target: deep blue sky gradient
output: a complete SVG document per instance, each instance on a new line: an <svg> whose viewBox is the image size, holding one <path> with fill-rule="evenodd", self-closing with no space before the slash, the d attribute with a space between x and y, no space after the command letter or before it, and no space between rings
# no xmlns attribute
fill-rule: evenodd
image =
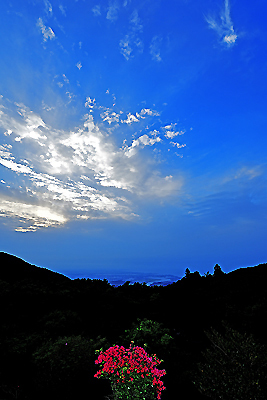
<svg viewBox="0 0 267 400"><path fill-rule="evenodd" d="M0 222L1 250L18 256L34 264L68 274L83 270L86 277L93 271L130 271L182 275L187 267L205 273L219 263L225 272L267 261L266 246L267 187L266 182L267 106L266 2L262 0L250 1L206 0L151 1L117 0L112 1L54 0L11 0L0 5L0 182Z"/></svg>

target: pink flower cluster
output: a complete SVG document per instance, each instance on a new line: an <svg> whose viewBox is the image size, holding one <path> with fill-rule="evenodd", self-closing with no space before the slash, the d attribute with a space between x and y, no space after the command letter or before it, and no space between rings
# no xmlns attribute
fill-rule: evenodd
<svg viewBox="0 0 267 400"><path fill-rule="evenodd" d="M104 352L100 351L99 355L95 363L100 364L102 369L94 375L97 378L106 378L111 380L114 388L121 391L127 389L133 389L153 387L156 389L157 395L157 399L161 399L161 391L167 388L163 387L163 382L159 379L166 374L166 370L159 370L156 366L162 362L154 354L151 358L142 347L132 347L132 343L128 349L117 345L111 347Z"/></svg>

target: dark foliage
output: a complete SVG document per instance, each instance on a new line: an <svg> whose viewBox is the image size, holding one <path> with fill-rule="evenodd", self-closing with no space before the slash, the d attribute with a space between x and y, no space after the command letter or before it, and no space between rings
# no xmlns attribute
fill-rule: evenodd
<svg viewBox="0 0 267 400"><path fill-rule="evenodd" d="M224 335L219 333L213 329L206 333L211 345L203 354L203 362L198 364L198 372L193 375L196 385L202 393L213 399L232 400L248 400L252 399L265 400L267 391L267 354L266 347L256 342L252 335L241 334L231 328L226 323Z"/></svg>
<svg viewBox="0 0 267 400"><path fill-rule="evenodd" d="M255 355L267 345L267 327L265 323L267 315L267 265L263 264L253 267L236 270L227 274L222 271L219 265L214 266L214 273L201 276L197 271L192 273L187 269L184 278L170 285L149 287L144 284L125 284L116 288L110 285L107 280L71 279L43 268L36 267L8 254L0 253L0 294L1 308L0 331L0 399L57 399L90 398L96 400L102 400L111 393L109 382L96 380L93 376L97 369L94 363L96 357L94 353L99 347L107 348L113 344L128 346L131 339L141 346L147 345L147 353L155 353L164 360L162 367L168 372L163 381L168 390L163 392L162 400L191 398L196 400L207 399L208 391L203 387L208 385L209 368L205 367L205 379L199 378L198 384L193 383L197 378L192 376L198 365L206 366L207 359L203 359L203 354L209 354L210 363L217 353L213 348L205 353L210 346L210 341L204 332L212 332L214 336L212 340L229 340L222 322L227 321L237 338L253 336L254 343L260 343L255 348ZM259 363L255 361L255 377L264 363L263 359ZM246 367L242 373L247 380ZM229 390L235 385L230 382L228 386ZM262 374L260 380L265 381Z"/></svg>

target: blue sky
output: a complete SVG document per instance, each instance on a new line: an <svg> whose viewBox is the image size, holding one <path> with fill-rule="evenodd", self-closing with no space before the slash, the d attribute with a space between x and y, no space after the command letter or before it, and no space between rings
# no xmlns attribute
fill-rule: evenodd
<svg viewBox="0 0 267 400"><path fill-rule="evenodd" d="M267 215L266 191L267 61L266 46L267 36L266 19L267 5L265 1L204 0L200 2L189 0L162 1L158 0L65 1L53 0L11 0L1 3L0 22L0 220L1 250L18 256L34 264L68 274L118 270L183 275L186 268L205 273L219 263L225 272L266 261Z"/></svg>

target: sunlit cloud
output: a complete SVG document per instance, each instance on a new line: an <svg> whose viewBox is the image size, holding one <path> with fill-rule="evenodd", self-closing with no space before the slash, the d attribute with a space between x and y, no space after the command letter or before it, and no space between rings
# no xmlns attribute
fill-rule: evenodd
<svg viewBox="0 0 267 400"><path fill-rule="evenodd" d="M11 219L20 226L15 227L15 231L22 232L36 231L37 229L44 228L59 226L64 224L68 220L62 215L58 214L46 207L30 204L24 203L17 201L11 201L5 200L0 198L0 217L5 217Z"/></svg>
<svg viewBox="0 0 267 400"><path fill-rule="evenodd" d="M226 45L229 47L233 45L236 41L238 36L234 30L234 29L230 14L230 7L229 0L225 0L224 5L224 10L221 12L220 17L221 22L217 22L215 17L210 16L206 17L206 20L210 28L214 30L218 35L221 43Z"/></svg>
<svg viewBox="0 0 267 400"><path fill-rule="evenodd" d="M30 231L45 227L63 225L68 221L78 219L92 219L115 218L131 219L137 217L133 196L148 196L154 198L166 198L181 189L182 179L162 175L154 162L149 161L149 157L142 157L142 149L161 145L165 139L163 128L145 133L140 132L127 146L127 139L124 140L122 146L118 146L107 127L95 122L93 112L99 109L103 124L117 124L118 128L133 123L141 123L144 119L155 118L160 115L157 111L147 108L133 114L128 112L126 120L122 111L116 112L109 108L101 112L102 107L96 104L95 98L86 97L85 108L89 108L90 113L83 115L84 122L78 127L72 130L59 130L47 125L41 117L21 103L10 104L6 102L8 106L2 106L0 124L7 142L0 145L0 167L9 172L8 179L2 179L0 190L2 215L17 221L16 229L23 232Z"/></svg>

